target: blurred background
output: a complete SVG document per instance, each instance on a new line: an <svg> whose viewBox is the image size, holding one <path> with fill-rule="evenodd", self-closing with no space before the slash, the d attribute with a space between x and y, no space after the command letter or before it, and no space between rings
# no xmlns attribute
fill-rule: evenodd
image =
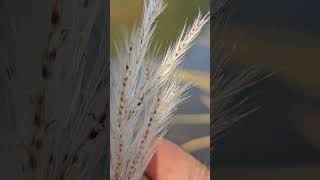
<svg viewBox="0 0 320 180"><path fill-rule="evenodd" d="M212 154L214 179L233 180L297 180L305 179L312 180L320 180L320 52L320 24L319 20L320 14L320 1L314 0L307 0L303 1L293 0L243 0L239 1L232 1L228 14L229 18L221 36L226 50L226 55L230 56L233 64L239 67L258 64L265 67L263 73L268 74L275 71L276 74L260 83L255 88L259 93L253 100L261 107L258 111L237 123L225 137L216 142L215 150Z"/></svg>
<svg viewBox="0 0 320 180"><path fill-rule="evenodd" d="M197 40L190 52L186 56L183 64L183 68L180 72L179 77L184 81L192 82L196 85L187 92L190 98L179 107L173 118L173 125L170 129L166 137L179 145L184 149L189 152L205 164L210 166L210 146L209 107L210 95L209 97L210 83L209 79L210 73L210 47L209 24ZM209 9L209 0L165 0L167 7L158 20L158 25L154 37L153 45L157 46L162 45L161 51L164 52L164 47L178 38L185 23L189 26L197 16L200 9L204 15ZM142 14L143 0L110 0L111 14L111 31L110 38L111 56L115 56L114 42L117 42L117 46L120 46L125 34L130 31L133 25L138 23Z"/></svg>

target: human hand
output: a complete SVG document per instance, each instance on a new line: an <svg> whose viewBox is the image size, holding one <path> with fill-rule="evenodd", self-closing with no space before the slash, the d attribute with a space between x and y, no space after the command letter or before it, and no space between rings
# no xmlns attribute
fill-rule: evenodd
<svg viewBox="0 0 320 180"><path fill-rule="evenodd" d="M210 180L210 172L207 167L194 158L189 154L185 152L180 148L178 146L167 140L163 140L157 148L155 153L152 158L146 171L146 175L153 180L191 180L195 179L204 180Z"/></svg>

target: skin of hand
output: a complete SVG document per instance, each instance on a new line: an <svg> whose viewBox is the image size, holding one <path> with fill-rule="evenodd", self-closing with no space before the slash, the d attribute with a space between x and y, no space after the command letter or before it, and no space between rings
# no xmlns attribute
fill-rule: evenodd
<svg viewBox="0 0 320 180"><path fill-rule="evenodd" d="M145 173L150 179L155 180L197 180L195 179L204 180L210 180L210 172L207 167L194 158L189 154L185 152L179 147L175 144L167 140L163 140L157 147L154 155L153 156Z"/></svg>

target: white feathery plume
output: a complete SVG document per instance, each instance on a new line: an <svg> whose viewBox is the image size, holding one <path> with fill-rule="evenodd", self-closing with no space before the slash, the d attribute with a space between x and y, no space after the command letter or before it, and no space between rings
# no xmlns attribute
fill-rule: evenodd
<svg viewBox="0 0 320 180"><path fill-rule="evenodd" d="M209 19L209 13L202 17L200 13L190 28L184 28L178 40L172 45L168 47L164 55L158 59L155 53L148 53L153 34L156 27L156 19L165 8L166 4L161 0L144 0L144 13L140 26L134 29L127 39L123 48L117 49L117 58L111 62L110 112L111 124L111 159L110 176L112 180L140 180L153 153L156 146L167 130L170 123L170 117L178 105L186 98L185 93L190 84L182 84L177 78L176 74L180 67L181 61L184 56Z"/></svg>

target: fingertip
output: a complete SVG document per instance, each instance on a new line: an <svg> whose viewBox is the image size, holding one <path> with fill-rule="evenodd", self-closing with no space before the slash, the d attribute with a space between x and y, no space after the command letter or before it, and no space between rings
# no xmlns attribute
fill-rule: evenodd
<svg viewBox="0 0 320 180"><path fill-rule="evenodd" d="M169 179L173 180L188 179L192 176L196 169L203 168L207 168L189 154L185 152L179 147L175 144L167 140L163 140L157 147L155 153L152 158L146 170L146 174L153 180L165 180Z"/></svg>

